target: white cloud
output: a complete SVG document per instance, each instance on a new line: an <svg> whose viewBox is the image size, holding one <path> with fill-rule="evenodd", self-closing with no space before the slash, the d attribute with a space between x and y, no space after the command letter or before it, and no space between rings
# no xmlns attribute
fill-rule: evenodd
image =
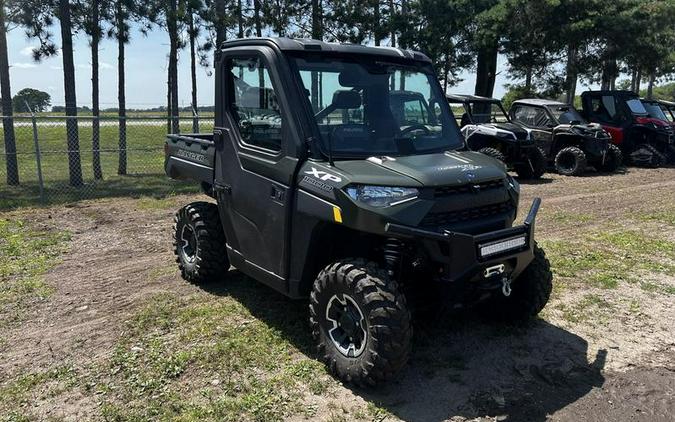
<svg viewBox="0 0 675 422"><path fill-rule="evenodd" d="M110 64L105 62L100 62L99 65L101 69L111 69L114 67Z"/></svg>
<svg viewBox="0 0 675 422"><path fill-rule="evenodd" d="M56 70L60 70L64 69L60 66L53 65L49 67L51 68L49 69Z"/></svg>
<svg viewBox="0 0 675 422"><path fill-rule="evenodd" d="M24 56L33 56L33 51L37 49L37 47L33 46L27 46L20 50L20 54Z"/></svg>
<svg viewBox="0 0 675 422"><path fill-rule="evenodd" d="M9 67L12 67L22 69L34 68L37 67L36 64L28 62L20 62L18 63L14 63Z"/></svg>

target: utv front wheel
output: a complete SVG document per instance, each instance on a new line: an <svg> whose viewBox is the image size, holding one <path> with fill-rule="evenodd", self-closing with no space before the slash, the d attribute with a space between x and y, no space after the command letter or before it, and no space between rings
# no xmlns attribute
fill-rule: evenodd
<svg viewBox="0 0 675 422"><path fill-rule="evenodd" d="M493 296L489 299L484 308L488 313L504 322L523 322L536 316L545 306L549 300L552 289L552 274L549 262L543 250L535 244L534 251L534 259L529 265L511 284L511 292L508 297L503 295L501 291L493 293Z"/></svg>
<svg viewBox="0 0 675 422"><path fill-rule="evenodd" d="M229 268L229 261L227 257L225 237L220 222L217 205L206 202L195 202L185 206L177 212L174 221L174 251L181 274L184 279L193 283L199 284L215 280L224 274Z"/></svg>
<svg viewBox="0 0 675 422"><path fill-rule="evenodd" d="M576 147L566 147L559 151L555 158L555 165L556 171L560 174L568 176L579 176L583 174L587 165L587 159L585 153L580 149Z"/></svg>
<svg viewBox="0 0 675 422"><path fill-rule="evenodd" d="M361 260L347 259L331 264L321 271L314 284L310 299L310 324L320 357L335 376L342 380L363 386L372 385L391 379L406 363L411 349L412 327L404 296L400 293L396 282L375 264Z"/></svg>
<svg viewBox="0 0 675 422"><path fill-rule="evenodd" d="M599 166L598 170L605 172L613 173L618 169L621 164L623 160L622 152L617 146L613 144L609 144L608 149L605 155L604 160Z"/></svg>
<svg viewBox="0 0 675 422"><path fill-rule="evenodd" d="M516 165L514 169L520 178L525 179L540 179L545 172L546 168L546 157L539 147L529 148L526 155L526 160L524 163Z"/></svg>

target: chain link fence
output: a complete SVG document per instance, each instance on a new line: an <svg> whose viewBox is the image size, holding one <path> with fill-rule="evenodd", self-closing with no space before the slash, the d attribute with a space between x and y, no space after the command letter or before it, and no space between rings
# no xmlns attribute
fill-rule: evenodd
<svg viewBox="0 0 675 422"><path fill-rule="evenodd" d="M182 117L170 119L165 116L148 116L120 118L116 116L104 117L26 116L0 117L0 209L37 204L64 203L85 199L106 197L151 195L162 196L185 192L197 192L196 184L174 181L164 175L164 140L167 133L175 133L178 129L181 133L208 132L213 131L213 117Z"/></svg>

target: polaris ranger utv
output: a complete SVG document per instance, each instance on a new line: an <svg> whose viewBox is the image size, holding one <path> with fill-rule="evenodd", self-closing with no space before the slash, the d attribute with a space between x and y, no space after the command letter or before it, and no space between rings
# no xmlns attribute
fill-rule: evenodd
<svg viewBox="0 0 675 422"><path fill-rule="evenodd" d="M547 303L552 287L549 263L534 239L534 226L540 200L535 199L522 225L514 226L520 187L500 163L480 153L461 151L464 144L429 59L421 53L404 50L278 38L225 41L216 54L216 109L214 134L170 135L167 140L165 170L170 177L197 181L217 203L195 202L179 210L175 218L174 249L183 278L195 283L226 279L230 265L292 298L309 298L310 326L320 357L338 378L361 385L372 385L390 378L406 363L411 347L411 318L404 292L440 284L455 292L455 301L467 304L481 303L504 320L520 320L535 316ZM434 119L400 126L390 108L390 90L414 91L436 106Z"/></svg>
<svg viewBox="0 0 675 422"><path fill-rule="evenodd" d="M589 164L595 167L598 171L615 172L622 162L622 155L620 149L611 143L611 136L597 124L588 124L573 106L555 101L542 99L524 99L515 101L512 105L509 112L512 120L527 127L532 130L532 136L537 144L544 152L559 174L570 176L578 176L583 174Z"/></svg>
<svg viewBox="0 0 675 422"><path fill-rule="evenodd" d="M675 132L668 122L657 119L651 118L637 95L631 91L586 91L581 94L583 109L583 114L588 120L601 124L603 128L611 134L614 144L620 147L629 164L652 167L657 167L666 163L675 150Z"/></svg>
<svg viewBox="0 0 675 422"><path fill-rule="evenodd" d="M539 179L544 173L546 169L546 160L544 154L535 144L530 130L512 122L499 100L491 98L469 95L447 95L446 97L452 108L460 106L463 108L460 124L467 146L470 150L480 152L502 161L523 179Z"/></svg>

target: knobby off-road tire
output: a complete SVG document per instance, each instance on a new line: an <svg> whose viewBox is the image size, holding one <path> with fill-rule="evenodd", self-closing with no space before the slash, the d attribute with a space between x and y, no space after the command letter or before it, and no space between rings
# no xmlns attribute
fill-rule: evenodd
<svg viewBox="0 0 675 422"><path fill-rule="evenodd" d="M641 144L627 156L627 160L630 164L641 167L654 168L661 167L665 162L665 157L654 146L647 144Z"/></svg>
<svg viewBox="0 0 675 422"><path fill-rule="evenodd" d="M359 259L344 259L329 265L323 269L315 281L310 298L310 322L313 336L320 357L337 378L361 386L373 386L380 382L392 379L406 363L410 354L412 334L411 318L404 295L400 292L396 282L374 263ZM348 341L351 335L353 342Z"/></svg>
<svg viewBox="0 0 675 422"><path fill-rule="evenodd" d="M174 251L181 274L184 279L195 284L200 284L216 280L223 276L230 266L227 256L225 236L220 221L217 205L206 202L195 202L185 206L178 211L174 219Z"/></svg>
<svg viewBox="0 0 675 422"><path fill-rule="evenodd" d="M546 169L546 157L539 147L529 148L527 155L527 162L516 165L514 169L520 178L525 179L538 179L542 177Z"/></svg>
<svg viewBox="0 0 675 422"><path fill-rule="evenodd" d="M492 297L485 304L484 309L493 317L504 322L522 323L536 316L545 306L549 300L552 289L552 274L549 262L543 250L535 243L534 252L534 259L524 271L511 284L512 290L510 296L506 297L501 292L494 292Z"/></svg>
<svg viewBox="0 0 675 422"><path fill-rule="evenodd" d="M500 161L505 164L506 160L506 159L503 153L497 149L496 148L486 147L487 148L482 148L477 151L481 153L487 155Z"/></svg>
<svg viewBox="0 0 675 422"><path fill-rule="evenodd" d="M598 170L611 173L616 171L622 163L623 159L622 153L618 146L613 144L609 144L608 149L606 153L604 163L600 164Z"/></svg>
<svg viewBox="0 0 675 422"><path fill-rule="evenodd" d="M587 165L587 159L585 153L577 147L566 147L559 151L555 158L554 163L556 171L560 174L568 176L580 176L585 172Z"/></svg>

